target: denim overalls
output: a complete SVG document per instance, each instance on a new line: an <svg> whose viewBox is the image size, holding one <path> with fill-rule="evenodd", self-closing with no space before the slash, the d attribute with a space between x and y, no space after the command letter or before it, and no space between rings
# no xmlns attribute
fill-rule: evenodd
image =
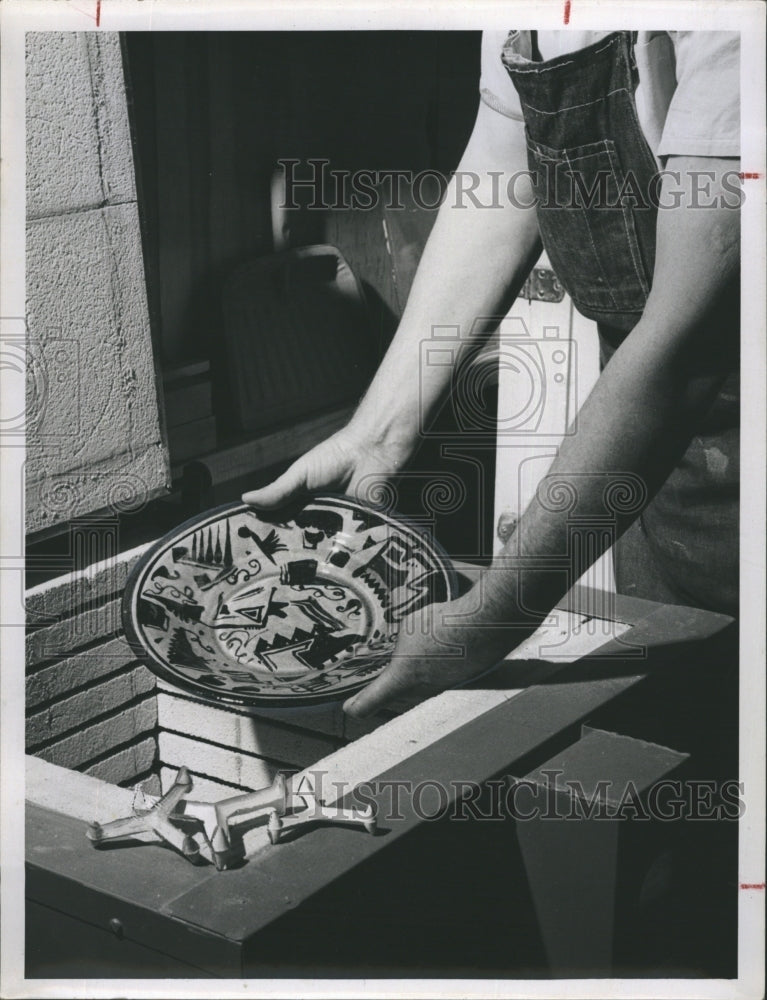
<svg viewBox="0 0 767 1000"><path fill-rule="evenodd" d="M598 323L603 367L642 315L653 278L657 201L647 196L659 168L639 124L634 97L638 76L634 57L632 32L617 32L584 49L541 62L533 34L532 60L521 53L521 34L511 32L501 57L521 100L541 238L555 271L580 312ZM738 598L739 370L739 282L724 294L711 321L721 325L716 347L718 369L729 373L713 405L700 423L684 456L646 510L616 545L616 579L618 592L678 604L687 604L736 614Z"/></svg>

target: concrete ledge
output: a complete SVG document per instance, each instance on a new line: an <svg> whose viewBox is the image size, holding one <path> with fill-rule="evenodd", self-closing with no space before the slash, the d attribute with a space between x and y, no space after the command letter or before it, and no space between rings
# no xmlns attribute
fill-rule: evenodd
<svg viewBox="0 0 767 1000"><path fill-rule="evenodd" d="M104 824L127 815L132 811L135 795L132 790L120 788L110 782L88 775L69 770L28 754L25 758L26 797L29 802L89 823L95 821Z"/></svg>

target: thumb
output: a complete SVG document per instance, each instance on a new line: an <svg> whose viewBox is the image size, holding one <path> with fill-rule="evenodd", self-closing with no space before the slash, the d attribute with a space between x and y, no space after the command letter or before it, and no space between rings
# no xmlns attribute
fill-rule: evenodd
<svg viewBox="0 0 767 1000"><path fill-rule="evenodd" d="M280 476L276 480L262 488L244 493L241 498L243 502L257 508L273 508L282 506L291 500L298 494L306 490L306 467L302 459L292 465Z"/></svg>
<svg viewBox="0 0 767 1000"><path fill-rule="evenodd" d="M343 703L343 710L346 714L356 718L364 718L376 712L390 702L401 697L415 687L405 662L395 660L373 681L355 695Z"/></svg>

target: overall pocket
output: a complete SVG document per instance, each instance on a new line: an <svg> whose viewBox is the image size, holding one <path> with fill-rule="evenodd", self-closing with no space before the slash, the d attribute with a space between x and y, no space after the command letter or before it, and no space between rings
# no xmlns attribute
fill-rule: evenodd
<svg viewBox="0 0 767 1000"><path fill-rule="evenodd" d="M595 319L603 319L606 314L641 312L644 308L651 284L640 240L634 212L655 212L647 200L647 190L642 177L623 170L617 154L615 143L607 139L565 149L553 149L532 140L528 135L528 160L537 202L537 214L542 240L555 272L581 312Z"/></svg>

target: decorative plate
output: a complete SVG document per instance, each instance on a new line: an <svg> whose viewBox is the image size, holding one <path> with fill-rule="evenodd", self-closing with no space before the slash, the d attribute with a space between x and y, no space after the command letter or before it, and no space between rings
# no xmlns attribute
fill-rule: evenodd
<svg viewBox="0 0 767 1000"><path fill-rule="evenodd" d="M346 497L323 496L313 499L297 513L279 522L242 504L226 505L186 522L148 549L134 568L125 588L122 610L124 630L134 651L158 676L199 695L242 705L291 705L350 695L380 674L390 657L401 618L426 604L450 599L454 593L454 573L448 558L433 540L400 518L366 508Z"/></svg>

